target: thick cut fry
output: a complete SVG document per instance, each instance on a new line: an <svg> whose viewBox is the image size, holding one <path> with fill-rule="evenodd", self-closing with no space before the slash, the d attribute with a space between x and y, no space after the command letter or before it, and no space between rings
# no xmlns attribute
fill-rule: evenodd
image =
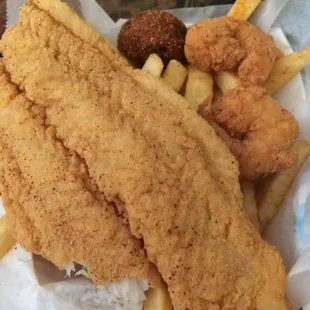
<svg viewBox="0 0 310 310"><path fill-rule="evenodd" d="M228 148L231 149L235 143L239 143L238 140L235 139L231 137L230 136L221 126L211 119L209 118L208 117L207 113L204 113L203 118L207 120L208 122L213 128L215 132L223 141Z"/></svg>
<svg viewBox="0 0 310 310"><path fill-rule="evenodd" d="M220 99L223 95L222 91L220 89L215 82L213 90L213 102L215 102Z"/></svg>
<svg viewBox="0 0 310 310"><path fill-rule="evenodd" d="M184 97L191 103L192 106L196 111L200 104L210 105L212 101L213 93L213 78L211 74L206 72L202 72L193 66L189 66L188 70L188 74L187 83L185 89L185 93Z"/></svg>
<svg viewBox="0 0 310 310"><path fill-rule="evenodd" d="M245 213L247 214L250 220L257 230L259 230L260 229L257 206L255 194L255 187L253 182L247 181L245 181L241 183L241 187L243 195L243 205Z"/></svg>
<svg viewBox="0 0 310 310"><path fill-rule="evenodd" d="M233 17L244 20L246 20L251 16L262 0L237 0L231 9L228 14L228 16Z"/></svg>
<svg viewBox="0 0 310 310"><path fill-rule="evenodd" d="M6 216L4 216L0 218L0 259L13 247L16 242L9 232L8 229L7 221L6 220Z"/></svg>
<svg viewBox="0 0 310 310"><path fill-rule="evenodd" d="M298 159L296 163L289 169L285 171L271 176L265 179L260 183L258 185L256 194L258 206L259 217L261 230L263 230L266 226L273 218L277 213L281 205L286 197L292 186L296 176L305 161L310 155L310 145L306 140L301 140L295 142L292 147L293 151L295 151L298 155Z"/></svg>
<svg viewBox="0 0 310 310"><path fill-rule="evenodd" d="M175 60L171 60L168 65L163 74L162 77L165 83L169 85L178 93L181 89L187 76L187 69L179 62Z"/></svg>
<svg viewBox="0 0 310 310"><path fill-rule="evenodd" d="M229 90L237 88L242 86L242 84L236 73L228 71L221 71L223 72L218 72L214 73L214 78L217 85L223 93L227 92Z"/></svg>
<svg viewBox="0 0 310 310"><path fill-rule="evenodd" d="M273 94L282 87L291 79L296 75L303 69L310 64L310 47L306 47L306 48L283 57L276 61L269 77L266 84L266 88L269 94Z"/></svg>
<svg viewBox="0 0 310 310"><path fill-rule="evenodd" d="M163 286L155 290L154 289L150 289L146 294L147 299L146 300L144 304L144 310L173 310L173 309L169 295L169 294L165 285L161 285Z"/></svg>
<svg viewBox="0 0 310 310"><path fill-rule="evenodd" d="M160 77L162 73L164 66L162 59L156 54L151 54L146 61L142 69L144 71L146 71L157 77Z"/></svg>

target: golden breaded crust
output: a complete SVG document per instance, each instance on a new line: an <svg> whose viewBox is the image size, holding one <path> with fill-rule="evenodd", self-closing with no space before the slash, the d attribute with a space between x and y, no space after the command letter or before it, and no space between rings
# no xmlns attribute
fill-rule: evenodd
<svg viewBox="0 0 310 310"><path fill-rule="evenodd" d="M189 28L185 42L185 53L188 61L203 71L217 71L238 70L238 74L242 82L246 86L263 86L266 82L275 61L277 59L283 56L282 52L277 48L271 36L265 33L258 27L246 21L227 16L210 19L202 19Z"/></svg>
<svg viewBox="0 0 310 310"><path fill-rule="evenodd" d="M290 148L293 141L299 137L299 126L293 115L282 107L281 104L271 99L267 94L265 88L255 87L233 89L228 91L217 101L212 106L212 118L220 125L232 136L237 137L242 137L242 139L237 139L238 143L231 145L230 149L239 161L241 177L247 179L254 179L288 169L296 162L297 156Z"/></svg>
<svg viewBox="0 0 310 310"><path fill-rule="evenodd" d="M23 95L17 95L11 102L9 106L0 110L0 186L13 235L27 250L42 255L63 270L69 263L76 262L86 267L91 278L97 283L116 281L124 277L135 277L141 279L147 279L149 264L139 241L132 236L127 226L118 219L112 204L106 202L94 184L90 181L85 164L74 152L66 150L60 142L54 136L55 131L53 127L45 127L44 110L31 104ZM5 92L5 88L1 88L0 97Z"/></svg>

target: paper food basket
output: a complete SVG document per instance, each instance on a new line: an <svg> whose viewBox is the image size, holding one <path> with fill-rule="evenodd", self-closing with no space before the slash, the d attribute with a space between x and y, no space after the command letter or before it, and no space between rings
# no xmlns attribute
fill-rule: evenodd
<svg viewBox="0 0 310 310"><path fill-rule="evenodd" d="M55 267L43 260L28 253L17 244L0 263L0 310L67 310L88 309L119 310L138 310L143 308L144 293L147 289L147 281L139 281L132 279L125 279L119 283L110 284L102 287L96 287L89 281L82 277L65 278L65 274L58 271ZM279 249L283 258L288 271L287 292L294 309L310 310L310 296L309 292L310 282L310 159L304 165L297 178L291 191L279 213L272 223L267 227L264 238ZM310 0L265 0L252 17L251 21L273 35L277 44L286 54L310 45L309 19L310 15ZM303 137L310 141L310 67L293 80L282 90L276 94L277 99L289 110L293 113L299 122ZM115 44L118 32L124 20L115 23L101 7L93 0L67 0L78 12L95 25L100 32L104 34ZM201 18L223 16L231 9L229 5L170 10L188 26ZM8 27L18 20L18 8L25 0L8 0L7 7L7 14ZM0 206L0 215L5 211Z"/></svg>

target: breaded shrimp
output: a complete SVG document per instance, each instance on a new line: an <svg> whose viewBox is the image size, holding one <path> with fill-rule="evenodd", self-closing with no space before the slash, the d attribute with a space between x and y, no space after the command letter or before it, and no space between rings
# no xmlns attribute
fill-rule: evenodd
<svg viewBox="0 0 310 310"><path fill-rule="evenodd" d="M286 110L277 102L271 99L263 88L257 87L250 87L246 88L238 88L229 91L212 106L212 116L213 120L220 124L235 141L239 141L239 143L232 143L228 146L239 161L241 177L247 179L253 179L287 169L294 164L297 155L290 151L290 144L299 134L299 128L297 122L291 113Z"/></svg>
<svg viewBox="0 0 310 310"><path fill-rule="evenodd" d="M271 71L273 65L276 59L281 57L282 53L276 46L271 36L267 35L262 30L246 21L239 20L231 17L224 16L216 19L203 19L195 24L188 30L185 43L185 53L188 61L196 66L203 71L215 71L238 70L239 77L245 86L263 86L265 83Z"/></svg>

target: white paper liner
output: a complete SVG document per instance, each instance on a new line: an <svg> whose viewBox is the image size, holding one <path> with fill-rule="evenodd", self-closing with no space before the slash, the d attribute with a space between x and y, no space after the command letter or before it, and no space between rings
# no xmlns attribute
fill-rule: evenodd
<svg viewBox="0 0 310 310"><path fill-rule="evenodd" d="M39 286L35 274L31 253L26 252L21 246L17 245L0 262L0 310L76 310L80 309L91 310L142 310L143 302L145 299L144 291L148 288L147 281L138 281L134 279L124 279L119 283L115 283L97 287L93 285L90 281L84 278L77 278Z"/></svg>
<svg viewBox="0 0 310 310"><path fill-rule="evenodd" d="M258 26L263 30L267 33L271 27L274 23L274 22L279 15L282 10L285 6L287 4L288 0L264 0L259 6L256 10L253 15L250 19L250 21Z"/></svg>

